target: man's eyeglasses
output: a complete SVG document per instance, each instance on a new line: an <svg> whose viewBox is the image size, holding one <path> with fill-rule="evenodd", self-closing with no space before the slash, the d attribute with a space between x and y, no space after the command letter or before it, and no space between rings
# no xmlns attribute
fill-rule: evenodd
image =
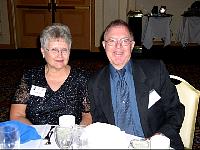
<svg viewBox="0 0 200 150"><path fill-rule="evenodd" d="M62 54L64 55L68 54L69 50L66 48L61 49L59 50L60 49L54 48L50 49L46 48L46 50L50 52L51 54L55 55L59 54L60 50Z"/></svg>
<svg viewBox="0 0 200 150"><path fill-rule="evenodd" d="M110 46L116 46L118 43L122 46L127 46L133 41L128 38L124 38L122 39L117 40L119 39L109 39L106 41L105 42Z"/></svg>

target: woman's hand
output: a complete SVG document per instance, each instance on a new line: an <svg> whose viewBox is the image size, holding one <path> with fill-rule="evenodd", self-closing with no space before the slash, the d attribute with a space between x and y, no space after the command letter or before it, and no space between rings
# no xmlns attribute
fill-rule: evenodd
<svg viewBox="0 0 200 150"><path fill-rule="evenodd" d="M82 113L82 122L81 120L80 125L86 125L86 126L92 123L92 117L90 113L90 112L86 113Z"/></svg>

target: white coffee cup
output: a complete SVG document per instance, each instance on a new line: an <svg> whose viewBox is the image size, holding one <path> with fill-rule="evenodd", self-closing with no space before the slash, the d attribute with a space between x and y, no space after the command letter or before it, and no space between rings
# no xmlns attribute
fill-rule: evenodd
<svg viewBox="0 0 200 150"><path fill-rule="evenodd" d="M71 127L75 125L75 116L71 115L62 115L64 116L60 116L59 119L59 125L63 127Z"/></svg>

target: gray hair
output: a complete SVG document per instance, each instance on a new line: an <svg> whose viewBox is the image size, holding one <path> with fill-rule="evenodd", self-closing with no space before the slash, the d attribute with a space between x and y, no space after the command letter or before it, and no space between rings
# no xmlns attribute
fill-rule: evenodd
<svg viewBox="0 0 200 150"><path fill-rule="evenodd" d="M53 23L53 24L44 28L40 35L40 43L42 48L46 48L47 44L48 44L49 40L53 39L57 39L61 38L69 45L69 49L71 49L72 39L72 38L69 27L60 23Z"/></svg>
<svg viewBox="0 0 200 150"><path fill-rule="evenodd" d="M134 37L133 32L128 24L128 23L121 19L117 19L113 21L105 28L104 33L104 41L106 39L107 33L108 32L110 28L118 26L123 26L127 28L129 32L131 38L134 40Z"/></svg>

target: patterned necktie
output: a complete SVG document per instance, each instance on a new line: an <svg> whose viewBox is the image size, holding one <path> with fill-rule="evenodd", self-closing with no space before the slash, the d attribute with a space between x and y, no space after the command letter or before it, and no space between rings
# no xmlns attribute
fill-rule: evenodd
<svg viewBox="0 0 200 150"><path fill-rule="evenodd" d="M116 125L122 129L126 128L126 124L125 126L126 121L125 121L127 116L126 115L128 111L129 103L129 92L127 83L126 83L124 75L125 75L125 71L127 70L124 69L122 69L118 71L117 72L119 76L119 80L117 82L117 104L116 108L117 112L116 117Z"/></svg>

